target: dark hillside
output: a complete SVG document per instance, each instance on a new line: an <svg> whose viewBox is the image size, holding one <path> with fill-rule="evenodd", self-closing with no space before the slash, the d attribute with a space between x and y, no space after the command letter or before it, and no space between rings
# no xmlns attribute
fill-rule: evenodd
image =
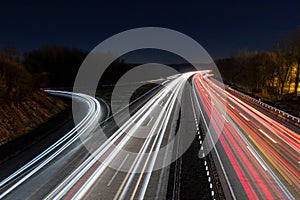
<svg viewBox="0 0 300 200"><path fill-rule="evenodd" d="M40 124L46 121L54 115L66 108L66 103L59 99L53 97L40 90L36 81L36 77L30 74L14 55L11 52L8 56L6 51L0 53L0 130L0 145L1 145L28 132L36 127Z"/></svg>

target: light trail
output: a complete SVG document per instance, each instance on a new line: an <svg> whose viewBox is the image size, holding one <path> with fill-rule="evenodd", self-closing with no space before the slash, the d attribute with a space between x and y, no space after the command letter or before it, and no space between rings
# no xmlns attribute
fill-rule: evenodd
<svg viewBox="0 0 300 200"><path fill-rule="evenodd" d="M167 125L170 124L171 114L174 109L175 103L187 80L193 73L180 76L173 80L166 82L165 88L161 89L157 94L150 99L127 121L105 142L71 174L46 197L52 199L80 199L93 193L93 189L99 180L105 180L108 172L112 170L108 167L122 158L124 154L122 149L126 149L128 146L132 146L134 143L133 137L137 137L141 134L146 136L143 142L135 145L138 152L135 154L130 154L126 160L121 162L121 166L129 166L128 172L120 172L120 168L115 171L109 181L106 185L116 189L112 198L116 199L128 197L135 198L143 198L147 190L156 158L163 139L167 133L166 132ZM139 132L141 125L147 122L146 127L149 127L149 132ZM152 116L151 113L157 112L158 116ZM152 154L147 154L146 151L153 152ZM121 182L116 180L122 177ZM139 176L135 173L141 171Z"/></svg>
<svg viewBox="0 0 300 200"><path fill-rule="evenodd" d="M298 162L300 158L299 151L299 135L256 109L246 102L219 87L216 82L199 73L193 77L193 81L195 89L200 100L199 104L204 108L206 117L205 120L209 119L214 130L214 134L220 135L220 142L219 151L224 152L230 164L224 165L225 171L234 171L239 181L235 182L233 177L229 177L230 184L242 186L244 193L250 199L264 198L271 199L283 198L284 199L296 199L300 197L300 172ZM211 111L212 102L223 102L216 107ZM219 126L221 119L226 121L225 127L221 128ZM241 195L240 191L233 191L237 196ZM210 98L204 95L211 92ZM225 119L224 111L228 117Z"/></svg>
<svg viewBox="0 0 300 200"><path fill-rule="evenodd" d="M81 199L95 194L104 199L146 199L151 179L154 175L153 171L163 139L171 137L167 129L173 119L173 113L176 106L177 98L182 96L182 91L189 77L192 76L192 90L191 94L193 115L192 121L198 125L197 112L200 112L200 118L204 123L209 139L205 145L212 148L215 139L219 137L219 141L214 149L217 158L215 162L219 164L233 198L238 199L248 198L253 199L298 199L300 195L300 154L300 139L299 132L293 131L272 118L267 116L248 102L236 96L230 91L224 91L220 85L209 76L207 72L183 74L173 79L163 82L164 86L159 89L126 121L111 133L110 137L98 146L79 163L56 185L42 197L46 199ZM97 131L96 125L101 114L99 102L84 94L72 94L85 101L89 108L87 115L73 130L31 162L0 183L2 191L0 198L4 198L30 183L33 185L39 174L46 173L49 166L83 134L92 134ZM205 143L197 126L197 132L200 144ZM63 95L72 95L67 93L55 91ZM201 148L203 153L208 150ZM171 157L166 152L165 157ZM127 150L135 152L129 154Z"/></svg>
<svg viewBox="0 0 300 200"><path fill-rule="evenodd" d="M87 95L81 94L76 94L69 92L61 91L45 90L52 94L71 97L76 98L80 101L86 102L89 108L88 112L81 122L59 140L39 155L7 178L0 182L0 187L5 187L8 183L22 174L26 174L22 178L12 185L8 186L10 187L0 194L0 199L4 198L8 194L27 180L50 162L62 152L72 144L88 129L93 126L98 122L100 115L100 106L99 102L95 99ZM34 169L28 170L33 167Z"/></svg>

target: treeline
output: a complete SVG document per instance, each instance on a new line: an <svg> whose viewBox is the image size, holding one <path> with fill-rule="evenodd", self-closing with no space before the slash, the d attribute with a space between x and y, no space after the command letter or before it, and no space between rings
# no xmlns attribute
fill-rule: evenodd
<svg viewBox="0 0 300 200"><path fill-rule="evenodd" d="M7 44L0 53L0 84L1 89L0 94L2 101L11 102L17 102L33 92L32 91L42 88L49 88L62 87L71 89L73 86L75 78L80 67L88 53L80 49L57 45L45 45L37 49L26 52L22 54L17 51L15 47ZM122 75L137 65L138 64L128 64L119 58L114 61L107 69L99 81L99 85L107 85L116 83ZM100 52L99 59L113 56L109 53L105 54Z"/></svg>
<svg viewBox="0 0 300 200"><path fill-rule="evenodd" d="M23 63L26 68L30 73L34 75L35 80L40 87L55 87L59 86L68 87L72 86L75 79L75 77L80 66L87 54L87 53L80 49L63 46L55 45L44 45L38 49L27 52L24 53L23 59Z"/></svg>
<svg viewBox="0 0 300 200"><path fill-rule="evenodd" d="M225 82L231 85L256 95L259 95L272 101L287 96L295 96L299 95L300 51L300 27L295 32L275 44L273 48L266 52L252 52L245 50L239 51L231 56L230 58L217 60L216 63L220 71ZM78 70L88 53L79 49L56 45L45 45L37 49L20 54L11 46L6 46L0 53L0 85L1 89L0 93L1 101L18 101L28 95L34 90L44 87L67 87L72 88ZM125 73L137 65L125 63L122 59L117 59L111 64L102 77L99 83L100 85L113 84ZM106 55L99 55L99 57L112 56L108 54Z"/></svg>
<svg viewBox="0 0 300 200"><path fill-rule="evenodd" d="M75 78L80 67L86 57L88 53L80 49L63 46L55 45L45 45L38 49L28 52L24 53L23 63L27 70L35 76L39 86L42 87L67 87L71 88L74 84ZM99 84L111 84L116 83L119 78L126 72L134 67L134 65L130 65L126 63L120 59L116 59L107 69L101 79ZM113 56L109 53L99 53L99 59L105 59L108 57Z"/></svg>
<svg viewBox="0 0 300 200"><path fill-rule="evenodd" d="M243 90L271 101L275 101L287 98L296 97L299 95L300 67L300 27L294 33L279 41L267 52L253 52L245 50L238 51L229 58L217 60L216 63L224 80L226 83Z"/></svg>
<svg viewBox="0 0 300 200"><path fill-rule="evenodd" d="M38 49L26 52L22 54L18 52L14 46L10 45L6 45L0 52L0 103L14 103L18 104L23 99L31 95L33 92L38 90L43 87L55 87L59 86L72 87L77 71L87 54L86 52L78 49L54 45L45 45Z"/></svg>
<svg viewBox="0 0 300 200"><path fill-rule="evenodd" d="M23 134L27 133L56 114L64 110L67 106L65 102L60 99L48 95L40 90L40 84L39 80L40 74L33 74L28 71L23 62L23 55L17 52L13 46L7 44L0 52L0 127L0 146L18 137Z"/></svg>
<svg viewBox="0 0 300 200"><path fill-rule="evenodd" d="M29 73L21 62L21 57L13 47L7 45L0 53L0 102L3 106L4 103L13 102L18 103L24 98L28 96L33 92L35 87L33 79L33 76Z"/></svg>

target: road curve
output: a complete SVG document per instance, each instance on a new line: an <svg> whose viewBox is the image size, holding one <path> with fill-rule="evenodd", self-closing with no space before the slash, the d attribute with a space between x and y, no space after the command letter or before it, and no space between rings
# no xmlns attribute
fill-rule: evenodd
<svg viewBox="0 0 300 200"><path fill-rule="evenodd" d="M46 168L52 162L56 162L59 157L72 145L77 142L78 138L88 130L92 129L97 125L99 120L104 117L101 113L101 107L99 103L96 99L84 94L78 94L70 92L63 91L49 90L44 90L50 94L68 97L72 97L75 102L84 103L87 108L87 112L80 122L71 130L60 139L48 148L35 158L29 162L21 168L0 182L0 199L4 198L8 196L15 191L20 187L26 185L26 182ZM23 197L26 196L26 190L22 195Z"/></svg>
<svg viewBox="0 0 300 200"><path fill-rule="evenodd" d="M181 93L190 75L182 75L165 83L165 87L160 90L153 96L127 121L120 127L101 145L96 145L93 155L89 157L79 166L59 185L46 196L47 199L79 199L83 198L92 199L133 199L154 198L158 195L166 196L167 179L160 178L166 175L165 171L167 167L156 171L155 164L159 160L158 151L162 146L170 137L170 131L168 131L168 127L173 120L172 115L176 106L176 102L177 98ZM164 155L164 159L172 157L173 151L172 149ZM96 137L93 141L97 140ZM161 185L161 187L156 186Z"/></svg>
<svg viewBox="0 0 300 200"><path fill-rule="evenodd" d="M300 177L299 167L300 161L300 140L299 131L292 130L276 121L276 119L266 115L249 103L244 101L226 88L220 87L220 83L210 78L209 70L198 73L188 73L180 75L164 82L162 87L157 90L127 118L120 113L120 118L124 122L118 126L99 125L99 120L103 118L99 101L87 95L47 90L51 94L72 96L79 101L83 101L88 108L86 113L81 122L62 138L41 154L12 175L0 182L0 198L13 199L82 199L133 199L158 198L166 195L166 186L168 182L168 167L156 170L156 163L169 161L179 149L171 148L162 155L158 155L158 151L167 144L174 136L176 128L172 127L173 122L178 120L178 98L182 96L190 101L186 101L186 105L180 109L193 107L186 120L198 123L198 117L205 125L207 141L206 147L215 146L212 151L214 162L220 166L218 173L225 177L224 187L228 187L233 199L299 199ZM184 89L190 77L192 77L192 87L191 92ZM184 132L193 131L190 123L184 127ZM99 135L102 128L108 131ZM193 128L199 127L197 123ZM219 138L214 146L217 137Z"/></svg>
<svg viewBox="0 0 300 200"><path fill-rule="evenodd" d="M65 96L71 95L80 101L84 101L88 107L88 112L81 122L65 136L40 155L0 183L0 199L19 199L23 198L32 199L76 199L80 198L99 199L139 198L159 196L166 196L168 177L168 167L157 171L155 167L156 161L163 158L163 162L171 158L173 154L173 149L160 156L157 151L172 139L170 127L174 119L173 114L178 104L177 99L181 94L185 85L192 74L179 75L170 80L166 80L158 90L141 106L137 106L138 108L129 119L125 119L121 111L120 115L124 122L119 128L104 124L104 129L109 131L99 135L99 129L103 128L98 122L101 117L101 111L99 103L96 99L83 94L76 94L59 91L46 90L47 92ZM93 145L89 149L87 145Z"/></svg>

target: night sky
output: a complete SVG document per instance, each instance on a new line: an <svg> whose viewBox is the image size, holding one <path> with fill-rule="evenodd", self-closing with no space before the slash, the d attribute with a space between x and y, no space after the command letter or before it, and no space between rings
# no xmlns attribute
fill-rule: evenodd
<svg viewBox="0 0 300 200"><path fill-rule="evenodd" d="M246 3L242 1L197 1L193 2L185 1L178 2L174 1L166 2L162 0L158 2L128 1L117 2L113 1L78 1L18 1L13 0L1 3L0 12L0 46L7 44L12 44L22 51L37 48L44 44L60 44L83 49L89 51L106 38L112 35L128 29L147 26L155 26L169 28L185 33L196 40L210 53L213 58L220 58L229 56L238 49L263 50L270 48L275 41L292 32L300 25L300 1L269 1L253 0Z"/></svg>

